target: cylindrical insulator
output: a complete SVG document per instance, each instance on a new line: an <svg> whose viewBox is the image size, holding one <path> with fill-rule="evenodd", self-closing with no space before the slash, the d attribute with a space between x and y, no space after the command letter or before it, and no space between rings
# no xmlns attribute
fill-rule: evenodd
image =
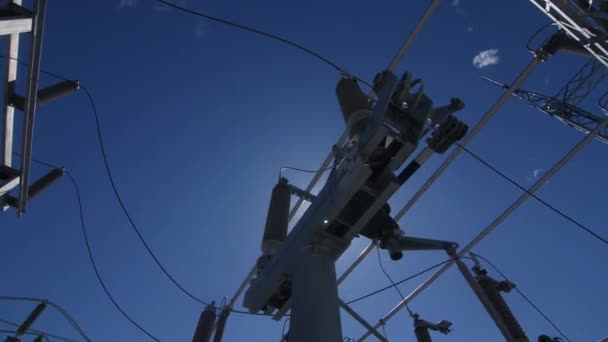
<svg viewBox="0 0 608 342"><path fill-rule="evenodd" d="M225 327L228 317L231 311L231 307L229 306L225 306L222 310L219 316L219 318L217 322L215 334L213 340L213 342L221 342L222 340Z"/></svg>
<svg viewBox="0 0 608 342"><path fill-rule="evenodd" d="M371 105L367 96L363 93L355 80L347 78L342 78L338 83L336 89L336 94L343 116L351 137L356 133L356 124L362 120L370 116L371 110Z"/></svg>
<svg viewBox="0 0 608 342"><path fill-rule="evenodd" d="M216 308L213 302L207 306L205 310L201 313L196 329L192 342L209 342L215 327L216 315Z"/></svg>
<svg viewBox="0 0 608 342"><path fill-rule="evenodd" d="M273 254L276 249L281 242L284 241L287 235L289 216L291 191L290 191L287 179L281 178L276 186L273 188L269 208L261 247L263 254Z"/></svg>
<svg viewBox="0 0 608 342"><path fill-rule="evenodd" d="M481 288L503 321L510 333L510 334L516 342L527 342L529 340L519 323L500 293L497 282L493 279L486 276L478 277L478 282Z"/></svg>
<svg viewBox="0 0 608 342"><path fill-rule="evenodd" d="M432 342L432 339L429 331L428 328L422 327L416 327L415 330L415 335L417 339L418 342Z"/></svg>

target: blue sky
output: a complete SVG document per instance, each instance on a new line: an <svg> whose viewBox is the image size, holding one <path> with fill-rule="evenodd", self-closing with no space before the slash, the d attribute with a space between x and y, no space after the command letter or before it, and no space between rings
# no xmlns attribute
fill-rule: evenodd
<svg viewBox="0 0 608 342"><path fill-rule="evenodd" d="M45 69L79 80L93 93L99 110L110 162L126 204L157 256L181 283L203 299L217 301L233 293L257 257L269 196L279 168L286 165L315 169L345 128L333 91L339 77L334 70L299 51L255 35L210 23L157 5L155 0L49 3L42 64ZM164 341L185 341L191 338L201 307L180 293L157 269L131 230L112 195L99 152L92 112L83 93L41 107L37 115L34 157L67 167L80 184L94 256L111 292L133 318ZM596 341L608 334L605 329L606 277L603 267L608 261L606 247L539 204L530 200L475 249L492 260L575 341ZM64 180L30 203L28 215L17 219L12 211L3 215L0 294L49 298L65 307L95 341L143 341L147 338L125 321L105 297L90 266L79 225L76 201L71 186ZM527 1L495 1L485 7L468 0L444 2L397 70L410 71L425 80L425 88L438 105L458 96L467 104L459 116L472 127L502 92L480 79L481 74L510 83L531 58L524 46L530 35L547 20ZM369 80L386 66L426 7L428 2L310 1L293 3L275 0L249 1L188 1L185 5L284 36L328 56L353 73ZM463 153L400 223L412 235L453 240L465 244L519 196L519 191ZM524 185L532 185L535 170L548 169L583 135L512 99L471 143L470 148ZM538 193L546 200L601 233L606 233L602 199L608 184L606 146L595 140ZM452 320L454 331L448 336L436 335L436 341L501 341L499 333L456 270L451 270L410 305L428 321ZM585 60L558 54L538 68L525 87L553 95ZM225 341L279 341L282 324L263 317L234 315L229 319ZM340 296L348 300L388 284L373 255L340 288ZM398 280L445 258L441 253L412 253L396 264L383 255L387 269ZM507 298L530 337L557 333L514 293ZM370 322L375 322L399 302L396 292L388 291L353 306ZM435 156L390 201L396 212L428 177L445 156ZM412 321L404 311L389 322L385 330L392 340L413 340ZM64 335L77 336L60 317L49 309L35 327ZM34 305L0 302L0 318L21 322ZM480 69L472 65L475 54L497 48L500 63ZM364 330L343 313L343 335L358 338ZM341 271L368 241L359 238L337 265ZM310 176L289 172L290 181L304 187ZM414 282L401 286L405 294L418 284ZM594 100L584 105L597 113ZM35 167L34 176L40 176L46 169ZM54 81L43 76L43 85Z"/></svg>

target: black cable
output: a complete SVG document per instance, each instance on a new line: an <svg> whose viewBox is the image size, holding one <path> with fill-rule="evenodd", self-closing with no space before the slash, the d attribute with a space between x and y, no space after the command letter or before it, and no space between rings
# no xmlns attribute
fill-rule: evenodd
<svg viewBox="0 0 608 342"><path fill-rule="evenodd" d="M117 302L111 294L101 276L93 256L86 228L85 220L84 219L83 206L79 187L74 177L69 172L64 170L65 175L67 176L74 188L79 208L80 220L85 243L91 264L98 281L108 298L119 312L132 324L142 332L155 341L161 341L159 339L150 333L144 328L132 319ZM38 160L32 159L33 162L53 168L58 168L57 166Z"/></svg>
<svg viewBox="0 0 608 342"><path fill-rule="evenodd" d="M47 305L51 306L61 314L74 328L85 340L90 342L91 340L82 329L79 325L67 312L67 311L57 304L48 300L44 299L31 297L9 296L0 296L0 300L13 301L26 301L40 303L47 303Z"/></svg>
<svg viewBox="0 0 608 342"><path fill-rule="evenodd" d="M48 333L35 329L28 329L28 332L39 335L43 335L47 337L66 342L77 342L76 340L60 336L53 334ZM17 329L20 325L20 324L7 320L3 319L0 319L0 323L3 323L10 326L17 327Z"/></svg>
<svg viewBox="0 0 608 342"><path fill-rule="evenodd" d="M418 277L435 269L447 263L451 262L451 260L447 260L429 267L415 274L388 286L382 288L349 301L345 304L351 304L363 300L380 293L395 287L401 284Z"/></svg>
<svg viewBox="0 0 608 342"><path fill-rule="evenodd" d="M303 169L289 166L281 167L279 173L279 179L281 179L283 174L284 169L285 170L291 170L308 173L314 173L323 172L334 169L337 166L333 166L321 169L313 170L307 169Z"/></svg>
<svg viewBox="0 0 608 342"><path fill-rule="evenodd" d="M115 196L124 214L141 242L149 254L153 259L157 265L169 280L186 295L195 301L206 306L208 303L195 296L182 286L165 268L149 246L130 214L121 196L114 179L112 172L110 168L106 150L101 131L99 116L93 97L86 87L82 86L80 87L85 93L91 105L95 119L98 140L106 172Z"/></svg>
<svg viewBox="0 0 608 342"><path fill-rule="evenodd" d="M283 341L287 341L285 330L288 322L289 323L290 322L290 318L287 318L283 323L283 325L281 335L281 342Z"/></svg>
<svg viewBox="0 0 608 342"><path fill-rule="evenodd" d="M468 154L488 168L500 176L504 179L526 193L539 202L556 213L563 218L569 221L608 246L608 240L584 225L550 204L536 195L502 172L495 167L490 164L486 161L460 143L456 142L455 144Z"/></svg>
<svg viewBox="0 0 608 342"><path fill-rule="evenodd" d="M113 189L114 194L118 201L124 214L126 215L132 227L135 231L143 245L155 261L157 265L170 280L183 292L191 298L204 305L209 305L207 303L194 296L176 281L168 272L160 262L146 242L129 214L127 209L116 187L108 162L104 144L102 138L99 117L93 97L85 87L81 85L80 87L85 93L92 107L95 119L97 130L97 134L107 174ZM66 81L69 81L70 79L49 71L41 69L40 72L47 75ZM241 314L259 316L273 316L262 313L254 313L232 309L231 312ZM54 168L56 166L37 160L32 160L46 166ZM27 66L29 64L17 59L9 58L17 61L21 65ZM0 57L7 58L6 56L0 55Z"/></svg>
<svg viewBox="0 0 608 342"><path fill-rule="evenodd" d="M350 75L355 79L368 87L372 88L372 85L358 77L351 74L334 62L314 51L290 40L281 37L274 34L270 33L254 28L240 24L204 13L187 8L165 0L157 0L157 1L175 9L197 16L226 25L251 32L283 43L300 50L316 58L329 65L341 73Z"/></svg>
<svg viewBox="0 0 608 342"><path fill-rule="evenodd" d="M393 287L397 292L404 302L405 298L400 290L393 280L392 278L384 268L382 260L379 246L378 245L376 246L377 252L378 262L382 272L383 272L386 277L391 283ZM406 302L405 307L411 317L415 317L413 312L407 303Z"/></svg>
<svg viewBox="0 0 608 342"><path fill-rule="evenodd" d="M552 21L548 23L543 25L531 35L526 44L526 49L530 52L535 53L535 50L531 48L531 46L532 40L533 40L543 31L547 28L552 25L554 25L554 21L553 23Z"/></svg>
<svg viewBox="0 0 608 342"><path fill-rule="evenodd" d="M560 334L566 341L571 341L548 316L535 304L517 287L513 289L531 306ZM491 261L484 257L476 253L470 252L470 254L482 260L492 267L500 276L504 278L504 280L509 281L508 277L496 266Z"/></svg>
<svg viewBox="0 0 608 342"><path fill-rule="evenodd" d="M381 327L384 337L387 341L389 340L385 329L385 324L382 324Z"/></svg>

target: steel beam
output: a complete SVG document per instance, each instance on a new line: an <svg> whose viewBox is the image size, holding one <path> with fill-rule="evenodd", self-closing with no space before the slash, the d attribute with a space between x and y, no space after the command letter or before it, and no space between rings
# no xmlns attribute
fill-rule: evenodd
<svg viewBox="0 0 608 342"><path fill-rule="evenodd" d="M457 254L457 257L463 257L512 213L518 208L534 193L538 190L566 164L583 148L594 139L597 134L605 127L608 126L608 118L603 123L594 129L591 133L586 136L567 153L531 187L514 202L484 229ZM453 265L454 261L452 260L434 273L388 313L384 317L382 321L386 322L398 313L404 307L408 304L423 291L427 288ZM366 332L358 341L363 341L371 335ZM379 327L379 323L375 327Z"/></svg>
<svg viewBox="0 0 608 342"><path fill-rule="evenodd" d="M0 19L0 35L9 35L22 33L31 31L32 27L32 18L21 18L17 19Z"/></svg>
<svg viewBox="0 0 608 342"><path fill-rule="evenodd" d="M530 0L530 2L568 33L570 37L581 43L582 46L587 50L601 63L608 67L608 44L603 38L596 42L597 35L592 33L588 26L592 23L589 15L581 15L581 10L573 1L565 0L558 1L550 0Z"/></svg>
<svg viewBox="0 0 608 342"><path fill-rule="evenodd" d="M28 199L28 190L31 164L35 114L37 102L38 82L39 78L45 15L46 9L46 0L35 0L34 19L32 34L32 40L26 85L22 143L22 153L21 178L20 193L18 201L18 214L22 216L25 212Z"/></svg>
<svg viewBox="0 0 608 342"><path fill-rule="evenodd" d="M340 307L346 311L348 313L356 320L381 341L384 342L388 342L388 340L378 332L376 328L375 328L369 323L353 309L346 303L340 299L339 300L338 298Z"/></svg>
<svg viewBox="0 0 608 342"><path fill-rule="evenodd" d="M9 105L11 99L14 93L15 87L15 83L17 76L19 44L19 34L15 33L10 35L8 39L6 63L7 66L6 71L6 85L4 91L4 110L3 121L4 125L3 136L3 164L8 167L12 167L13 138L14 116L14 108ZM20 6L23 0L13 0L12 4Z"/></svg>

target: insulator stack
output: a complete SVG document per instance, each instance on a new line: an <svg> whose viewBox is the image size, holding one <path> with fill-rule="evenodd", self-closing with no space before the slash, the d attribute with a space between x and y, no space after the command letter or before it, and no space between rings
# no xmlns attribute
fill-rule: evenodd
<svg viewBox="0 0 608 342"><path fill-rule="evenodd" d="M414 332L418 342L432 342L432 339L428 328L420 326L416 327Z"/></svg>
<svg viewBox="0 0 608 342"><path fill-rule="evenodd" d="M288 227L291 194L287 178L281 178L278 183L273 189L266 222L261 248L264 255L274 254L280 243L286 239Z"/></svg>
<svg viewBox="0 0 608 342"><path fill-rule="evenodd" d="M231 307L227 305L222 310L220 314L217 322L215 334L213 340L213 342L221 342L222 340L225 327L228 317L231 311Z"/></svg>
<svg viewBox="0 0 608 342"><path fill-rule="evenodd" d="M519 323L500 293L500 283L489 277L484 275L480 275L477 281L483 291L501 318L513 338L515 342L528 342L529 340Z"/></svg>
<svg viewBox="0 0 608 342"><path fill-rule="evenodd" d="M213 301L211 304L207 306L205 310L201 313L192 342L209 342L212 335L215 327L216 316L216 307Z"/></svg>

